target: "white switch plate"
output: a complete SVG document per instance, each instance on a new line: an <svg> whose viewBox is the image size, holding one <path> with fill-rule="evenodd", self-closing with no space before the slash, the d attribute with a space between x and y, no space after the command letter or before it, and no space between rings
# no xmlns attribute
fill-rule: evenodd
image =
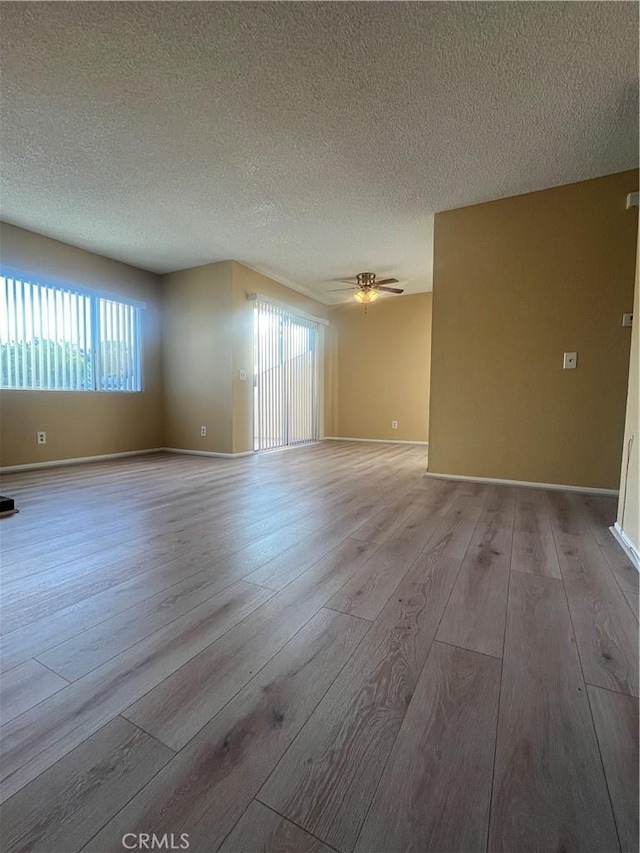
<svg viewBox="0 0 640 853"><path fill-rule="evenodd" d="M392 420L391 427L392 425L392 429L397 429L398 427L398 421L396 420Z"/></svg>
<svg viewBox="0 0 640 853"><path fill-rule="evenodd" d="M565 352L563 359L563 369L575 369L577 366L577 352Z"/></svg>
<svg viewBox="0 0 640 853"><path fill-rule="evenodd" d="M247 378L247 373L246 369L240 369L239 372L239 379L242 380L246 380Z"/></svg>
<svg viewBox="0 0 640 853"><path fill-rule="evenodd" d="M622 322L622 326L625 327L632 327L633 323L633 314L631 313L626 313L624 314L623 315Z"/></svg>

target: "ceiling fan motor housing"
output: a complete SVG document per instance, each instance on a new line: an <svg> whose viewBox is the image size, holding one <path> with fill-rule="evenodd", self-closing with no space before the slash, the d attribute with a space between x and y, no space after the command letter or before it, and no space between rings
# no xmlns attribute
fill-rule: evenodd
<svg viewBox="0 0 640 853"><path fill-rule="evenodd" d="M376 277L375 273L369 272L362 272L357 275L357 281L358 285L365 288L374 286Z"/></svg>
<svg viewBox="0 0 640 853"><path fill-rule="evenodd" d="M376 280L376 274L372 272L362 272L350 279L339 279L344 283L349 284L351 288L356 288L357 292L354 297L358 301L362 301L357 294L371 294L371 298L366 301L374 301L373 293L377 299L378 295L377 290L399 294L405 292L401 289L388 287L388 285L398 283L398 279L392 277ZM343 288L332 291L327 291L330 293L346 290Z"/></svg>

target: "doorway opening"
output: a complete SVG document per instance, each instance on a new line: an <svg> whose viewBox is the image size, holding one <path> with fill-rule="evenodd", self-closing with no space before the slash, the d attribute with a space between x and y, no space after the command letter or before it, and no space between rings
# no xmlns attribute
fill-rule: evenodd
<svg viewBox="0 0 640 853"><path fill-rule="evenodd" d="M319 383L320 361L320 324L294 314L275 304L257 298L254 304L254 450L259 451L313 442L319 439L320 393Z"/></svg>

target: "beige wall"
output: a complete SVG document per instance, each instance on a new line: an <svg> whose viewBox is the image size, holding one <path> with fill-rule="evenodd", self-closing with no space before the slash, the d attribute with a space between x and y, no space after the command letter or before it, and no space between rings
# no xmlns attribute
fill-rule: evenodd
<svg viewBox="0 0 640 853"><path fill-rule="evenodd" d="M429 470L433 472L617 489L619 484L630 346L630 330L621 326L622 313L631 311L636 247L637 211L625 210L626 194L638 189L638 173L633 171L439 214L435 217L433 330ZM562 370L563 351L579 351L577 370Z"/></svg>
<svg viewBox="0 0 640 853"><path fill-rule="evenodd" d="M366 313L363 306L353 303L331 309L332 336L327 369L333 379L329 398L333 400L333 411L329 412L329 434L342 437L414 441L427 441L429 434L428 420L430 375L431 317L432 293L423 293L383 299L369 306ZM392 429L391 421L398 420L398 429Z"/></svg>
<svg viewBox="0 0 640 853"><path fill-rule="evenodd" d="M0 393L0 467L161 447L163 433L161 387L160 318L159 312L160 294L158 276L4 223L0 223L0 247L3 265L14 270L141 301L148 305L143 314L143 393L82 392L5 390ZM47 432L47 445L36 445L36 433L39 429Z"/></svg>
<svg viewBox="0 0 640 853"><path fill-rule="evenodd" d="M640 245L636 260L635 292L633 312L634 316L634 325L632 331L631 351L622 464L619 504L617 522L633 545L637 554L640 554L640 408L639 404L640 384L640 332L638 327L640 322Z"/></svg>
<svg viewBox="0 0 640 853"><path fill-rule="evenodd" d="M310 315L327 319L328 308L236 262L227 261L169 274L163 277L164 313L163 339L165 399L165 445L174 448L226 453L241 453L253 450L253 303L247 299L247 294L256 293L281 302ZM240 368L247 370L247 380L239 379ZM201 426L207 426L207 437L200 436Z"/></svg>
<svg viewBox="0 0 640 853"><path fill-rule="evenodd" d="M338 329L336 321L336 313L338 309L334 308L330 310L330 324L325 329L324 344L325 348L324 359L324 436L339 436L339 403L338 399L339 387L338 342Z"/></svg>
<svg viewBox="0 0 640 853"><path fill-rule="evenodd" d="M234 338L232 298L232 262L228 261L185 270L163 276L164 308L163 338L165 447L227 453L233 453L232 353ZM202 425L206 427L207 435L203 438L200 433Z"/></svg>
<svg viewBox="0 0 640 853"><path fill-rule="evenodd" d="M253 450L253 328L253 316L254 304L247 299L247 295L255 293L284 304L305 314L322 319L328 319L329 311L328 307L273 280L237 262L233 262L233 369L233 453L239 453ZM238 379L241 367L247 370L247 380Z"/></svg>

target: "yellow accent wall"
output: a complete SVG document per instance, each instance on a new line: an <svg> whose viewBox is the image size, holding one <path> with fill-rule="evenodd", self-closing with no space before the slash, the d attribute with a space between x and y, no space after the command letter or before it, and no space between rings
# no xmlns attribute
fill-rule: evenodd
<svg viewBox="0 0 640 853"><path fill-rule="evenodd" d="M117 296L122 296L146 303L147 307L143 314L143 372L144 390L140 393L124 393L67 391L4 390L0 392L0 467L29 464L153 448L162 446L163 428L160 335L160 299L159 278L155 275L5 223L0 223L0 248L3 265L15 272L21 271L37 278L75 285ZM39 429L47 432L47 445L36 445L36 433Z"/></svg>
<svg viewBox="0 0 640 853"><path fill-rule="evenodd" d="M429 434L430 354L432 293L384 298L366 308L354 302L331 309L331 332L325 370L330 378L327 434L341 437L386 440L427 441ZM392 429L392 420L398 421L398 429Z"/></svg>
<svg viewBox="0 0 640 853"><path fill-rule="evenodd" d="M638 188L638 171L631 171L435 215L433 325L429 466L431 472L615 489L619 486L631 337L629 329L621 326L622 314L632 310L638 212L625 210L626 195ZM562 370L564 351L578 351L577 370Z"/></svg>
<svg viewBox="0 0 640 853"><path fill-rule="evenodd" d="M640 553L640 408L639 404L640 386L640 332L638 327L640 322L640 251L638 251L636 261L636 270L634 304L634 322L632 334L627 402L619 501L617 522L634 546L636 553Z"/></svg>

